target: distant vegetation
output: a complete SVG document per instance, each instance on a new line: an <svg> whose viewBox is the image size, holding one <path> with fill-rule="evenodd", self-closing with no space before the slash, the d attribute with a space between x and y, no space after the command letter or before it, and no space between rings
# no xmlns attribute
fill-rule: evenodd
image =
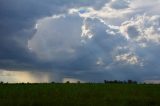
<svg viewBox="0 0 160 106"><path fill-rule="evenodd" d="M138 84L138 82L137 81L129 80L127 81L123 80L125 81L115 80L104 80L104 83L107 84ZM7 82L8 83L4 83L2 80L0 83L1 84L10 84ZM16 83L19 84L31 84L28 82L26 83ZM74 83L80 84L82 82L78 81ZM49 83L54 84L57 83L53 81ZM64 82L69 84L71 82L69 81ZM93 82L85 82L88 83L95 83Z"/></svg>
<svg viewBox="0 0 160 106"><path fill-rule="evenodd" d="M116 80L112 81L104 80L104 83L107 84L114 84L112 83L119 84L137 84L139 82L131 80L126 81L122 81Z"/></svg>
<svg viewBox="0 0 160 106"><path fill-rule="evenodd" d="M117 81L105 81L103 81L107 84L101 83L83 83L77 82L77 84L73 84L68 81L67 83L61 84L63 83L59 83L51 82L53 83L33 84L29 83L15 84L1 83L0 86L0 106L160 106L160 85L141 84L137 84L133 81L125 81L121 82ZM123 84L118 84L121 83Z"/></svg>

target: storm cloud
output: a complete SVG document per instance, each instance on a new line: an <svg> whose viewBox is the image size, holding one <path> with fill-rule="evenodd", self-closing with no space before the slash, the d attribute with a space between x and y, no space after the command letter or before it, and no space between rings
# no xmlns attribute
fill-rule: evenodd
<svg viewBox="0 0 160 106"><path fill-rule="evenodd" d="M17 71L26 71L33 74L37 78L43 74L35 74L37 72L42 72L47 73L48 77L47 81L63 81L68 78L71 79L85 81L103 81L104 79L113 80L126 80L131 79L140 81L151 80L160 80L159 74L160 62L158 58L160 50L160 16L159 9L160 0L146 0L146 2L139 0L103 0L99 1L95 0L45 0L18 0L13 2L12 0L0 0L0 67L2 73L4 70L16 72Z"/></svg>

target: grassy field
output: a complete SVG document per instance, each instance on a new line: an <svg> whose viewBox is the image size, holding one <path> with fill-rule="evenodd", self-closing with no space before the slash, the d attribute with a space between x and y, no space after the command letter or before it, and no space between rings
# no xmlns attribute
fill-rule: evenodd
<svg viewBox="0 0 160 106"><path fill-rule="evenodd" d="M130 84L0 84L0 106L160 106L160 85L146 85L140 84L142 85Z"/></svg>

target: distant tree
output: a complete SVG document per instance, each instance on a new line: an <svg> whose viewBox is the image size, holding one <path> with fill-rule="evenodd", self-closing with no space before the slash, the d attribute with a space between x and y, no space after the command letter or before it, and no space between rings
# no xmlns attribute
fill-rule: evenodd
<svg viewBox="0 0 160 106"><path fill-rule="evenodd" d="M4 84L3 80L2 82L1 80L0 84Z"/></svg>
<svg viewBox="0 0 160 106"><path fill-rule="evenodd" d="M104 80L104 83L107 84L109 82L106 80Z"/></svg>
<svg viewBox="0 0 160 106"><path fill-rule="evenodd" d="M115 83L118 83L118 81L116 80L112 81Z"/></svg>
<svg viewBox="0 0 160 106"><path fill-rule="evenodd" d="M128 84L132 84L132 80L128 80Z"/></svg>
<svg viewBox="0 0 160 106"><path fill-rule="evenodd" d="M52 80L51 84L55 84L54 80L53 82Z"/></svg>
<svg viewBox="0 0 160 106"><path fill-rule="evenodd" d="M24 85L25 83L24 82L20 83Z"/></svg>
<svg viewBox="0 0 160 106"><path fill-rule="evenodd" d="M124 79L123 84L127 84L127 80L126 82Z"/></svg>
<svg viewBox="0 0 160 106"><path fill-rule="evenodd" d="M138 82L137 81L133 81L133 84L137 84Z"/></svg>
<svg viewBox="0 0 160 106"><path fill-rule="evenodd" d="M80 81L77 81L78 84L80 84Z"/></svg>
<svg viewBox="0 0 160 106"><path fill-rule="evenodd" d="M67 84L71 83L69 82L71 81L66 81Z"/></svg>

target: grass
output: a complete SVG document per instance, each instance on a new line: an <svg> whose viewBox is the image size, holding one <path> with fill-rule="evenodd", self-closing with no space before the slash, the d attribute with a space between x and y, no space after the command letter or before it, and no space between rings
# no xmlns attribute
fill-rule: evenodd
<svg viewBox="0 0 160 106"><path fill-rule="evenodd" d="M160 85L131 84L0 84L0 106L160 106Z"/></svg>

